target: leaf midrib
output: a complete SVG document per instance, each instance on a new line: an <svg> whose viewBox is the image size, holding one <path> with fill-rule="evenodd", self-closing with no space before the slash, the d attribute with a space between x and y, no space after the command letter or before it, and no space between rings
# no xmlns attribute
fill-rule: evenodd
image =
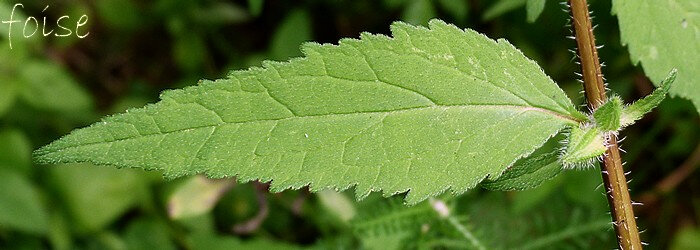
<svg viewBox="0 0 700 250"><path fill-rule="evenodd" d="M191 127L164 132L149 134L141 134L138 136L129 137L108 141L86 143L53 149L57 151L74 148L89 146L99 144L119 142L149 136L165 135L182 131L213 127L232 124L245 124L262 122L279 121L296 119L324 117L341 116L345 116L367 114L383 114L387 115L433 109L442 109L442 110L454 108L470 108L477 107L501 109L520 110L523 112L532 111L546 114L570 124L577 124L583 121L567 114L563 114L552 110L536 107L516 105L500 104L462 104L460 105L443 105L415 107L401 109L381 111L368 111L348 113L335 113L315 115L293 116L275 119L265 119L235 122L222 122L214 125L198 126ZM45 155L50 154L53 152L42 152L37 155ZM120 122L118 121L107 121L110 122ZM131 123L121 122L132 125Z"/></svg>

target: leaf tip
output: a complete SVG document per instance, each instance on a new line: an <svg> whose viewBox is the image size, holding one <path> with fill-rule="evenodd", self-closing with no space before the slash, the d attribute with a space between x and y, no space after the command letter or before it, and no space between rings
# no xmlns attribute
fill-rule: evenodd
<svg viewBox="0 0 700 250"><path fill-rule="evenodd" d="M669 73L666 78L662 81L661 86L661 88L665 90L665 92L668 92L672 84L674 83L677 76L678 70L675 68L673 68Z"/></svg>
<svg viewBox="0 0 700 250"><path fill-rule="evenodd" d="M64 159L51 155L61 149L60 145L65 140L65 136L61 138L41 147L37 149L32 152L32 158L34 162L41 165L45 165L61 163L68 163Z"/></svg>
<svg viewBox="0 0 700 250"><path fill-rule="evenodd" d="M622 127L628 126L632 124L637 120L641 119L643 115L649 112L663 101L668 93L672 85L675 81L678 71L674 67L669 73L665 79L661 82L660 86L649 95L637 101L626 107L622 110L622 114L621 119Z"/></svg>

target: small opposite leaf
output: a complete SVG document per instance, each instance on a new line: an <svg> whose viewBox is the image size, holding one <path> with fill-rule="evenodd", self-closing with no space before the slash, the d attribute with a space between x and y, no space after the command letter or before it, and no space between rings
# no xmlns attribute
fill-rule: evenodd
<svg viewBox="0 0 700 250"><path fill-rule="evenodd" d="M626 107L622 111L621 118L621 126L624 127L633 124L637 120L641 119L643 115L647 113L657 106L663 101L671 86L675 80L677 75L677 70L673 69L663 81L662 81L660 86L656 89L649 95L641 99Z"/></svg>
<svg viewBox="0 0 700 250"><path fill-rule="evenodd" d="M603 154L608 149L605 145L605 139L602 132L596 127L590 126L592 127L575 127L571 128L567 146L563 155L560 160L563 165L568 168L585 167L591 163L592 163L595 158Z"/></svg>
<svg viewBox="0 0 700 250"><path fill-rule="evenodd" d="M488 180L482 183L482 187L492 190L500 190L504 191L523 190L536 187L560 173L562 169L561 165L558 160L558 155L555 151L521 160L504 173L502 176L495 180L491 181Z"/></svg>
<svg viewBox="0 0 700 250"><path fill-rule="evenodd" d="M168 178L204 173L211 177L237 176L240 181L256 180L271 181L271 190L277 191L309 185L311 190L356 188L356 195L361 198L373 191L383 190L386 195L407 192L406 202L415 203L450 189L456 195L473 187L487 177L496 178L518 159L530 154L552 136L567 126L576 126L587 117L578 111L566 95L538 66L505 40L494 41L472 30L464 30L434 19L428 29L397 22L391 26L393 37L363 33L360 39L342 39L338 45L306 44L303 49L305 56L286 63L265 62L264 67L232 72L226 80L206 81L197 86L162 93L158 103L107 118L89 127L77 131L35 152L37 159L44 163L86 161L103 164L163 171Z"/></svg>
<svg viewBox="0 0 700 250"><path fill-rule="evenodd" d="M617 96L612 96L607 102L596 109L593 115L596 125L600 130L605 131L617 131L621 126L621 113L623 108L623 104L621 99Z"/></svg>

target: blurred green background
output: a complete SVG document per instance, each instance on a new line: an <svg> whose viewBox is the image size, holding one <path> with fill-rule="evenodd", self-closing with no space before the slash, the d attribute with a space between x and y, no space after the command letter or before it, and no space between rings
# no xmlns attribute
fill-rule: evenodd
<svg viewBox="0 0 700 250"><path fill-rule="evenodd" d="M301 55L298 45L309 40L331 44L344 37L358 37L361 31L388 34L391 22L398 20L425 25L430 18L439 18L462 27L474 29L492 38L506 38L536 62L580 105L583 101L572 53L575 43L565 37L571 34L566 26L568 15L556 1L548 1L538 19L526 15L525 0L490 1L486 0L237 0L96 0L16 1L0 0L0 20L8 20L14 3L25 4L15 12L15 19L24 22L29 15L55 29L57 18L68 14L71 31L81 15L88 15L88 23L80 32L89 32L87 38L42 36L40 31L29 39L22 37L23 23L15 23L11 32L6 24L0 25L0 249L173 249L318 248L322 249L395 248L459 249L473 246L433 211L429 201L410 208L400 204L400 198L385 199L375 195L356 203L351 189L342 193L326 192L311 195L306 189L270 194L262 183L237 184L234 180L208 180L200 176L165 182L158 173L81 164L49 166L33 165L31 151L79 127L89 125L103 116L157 101L160 90L196 84L197 80L223 78L229 70L259 65L263 59L282 60ZM488 192L478 188L458 197L442 196L458 221L488 248L541 248L608 249L616 246L598 169L568 171L535 189L521 192ZM643 240L650 243L649 249L700 249L700 178L692 171L699 163L700 119L689 101L671 97L651 114L621 134L627 138L622 144L633 199L647 203L636 208ZM597 43L606 46L599 52L610 88L629 102L649 93L654 89L640 67L631 65L628 52L620 43L616 17L610 15L610 1L590 0L595 16ZM8 32L13 34L10 50Z"/></svg>

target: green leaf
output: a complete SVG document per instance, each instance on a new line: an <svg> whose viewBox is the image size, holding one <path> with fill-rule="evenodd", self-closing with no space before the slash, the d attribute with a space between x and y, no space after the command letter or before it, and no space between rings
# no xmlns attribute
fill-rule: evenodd
<svg viewBox="0 0 700 250"><path fill-rule="evenodd" d="M657 106L664 100L666 95L669 91L672 85L675 81L677 74L677 70L673 69L668 75L661 83L659 87L656 89L649 95L643 98L624 108L622 111L620 119L621 126L627 126L633 124L637 120L641 119L643 115L647 113Z"/></svg>
<svg viewBox="0 0 700 250"><path fill-rule="evenodd" d="M613 96L605 103L596 109L593 114L594 119L597 127L603 131L616 131L620 129L621 125L621 115L623 108L623 104L621 99L617 96Z"/></svg>
<svg viewBox="0 0 700 250"><path fill-rule="evenodd" d="M384 7L386 7L391 10L396 10L401 8L408 4L409 0L383 0L382 2Z"/></svg>
<svg viewBox="0 0 700 250"><path fill-rule="evenodd" d="M209 233L193 233L188 239L189 246L188 249L199 250L217 250L240 249L264 249L287 250L298 250L303 248L279 241L274 241L263 238L256 238L243 241L237 238L232 237L220 236Z"/></svg>
<svg viewBox="0 0 700 250"><path fill-rule="evenodd" d="M215 225L214 217L213 213L207 213L194 217L188 217L177 220L179 226L189 231L194 232L213 232L215 229L214 223Z"/></svg>
<svg viewBox="0 0 700 250"><path fill-rule="evenodd" d="M270 47L270 55L273 60L286 60L292 57L301 55L298 44L312 40L312 30L311 19L306 11L302 9L298 9L290 12L286 18L281 23L274 33Z"/></svg>
<svg viewBox="0 0 700 250"><path fill-rule="evenodd" d="M13 229L35 234L45 234L48 228L48 214L40 199L39 194L33 184L22 175L10 170L0 169L0 202L0 228L6 228Z"/></svg>
<svg viewBox="0 0 700 250"><path fill-rule="evenodd" d="M53 208L50 214L49 225L48 227L49 229L47 237L51 247L51 249L61 250L65 250L74 249L72 246L73 242L72 243L70 228L68 220L68 216L60 209Z"/></svg>
<svg viewBox="0 0 700 250"><path fill-rule="evenodd" d="M559 176L560 184L556 189L567 198L569 204L585 207L600 211L605 211L609 209L605 193L605 189L600 188L603 182L599 166L600 162L597 162L595 167L589 170L581 171L566 171Z"/></svg>
<svg viewBox="0 0 700 250"><path fill-rule="evenodd" d="M439 0L436 2L440 5L441 9L447 13L454 18L460 21L466 21L469 11L469 5L468 1L456 0Z"/></svg>
<svg viewBox="0 0 700 250"><path fill-rule="evenodd" d="M467 225L475 229L475 235L491 249L591 249L604 248L615 241L611 231L610 215L606 213L609 209L602 188L595 189L597 184L585 186L585 190L578 187L576 196L592 196L603 202L601 206L583 206L569 200L564 190L576 183L581 178L569 178L572 174L578 176L583 174L601 183L600 170L588 171L564 171L555 179L544 183L536 188L523 191L506 193L502 192L487 192L472 196L467 194L460 199L459 204L460 214L470 215ZM591 227L594 223L598 227Z"/></svg>
<svg viewBox="0 0 700 250"><path fill-rule="evenodd" d="M513 212L513 213L521 215L530 213L536 208L547 201L552 195L561 189L563 180L560 178L556 178L551 181L545 182L538 186L537 187L513 193L512 201L512 205L505 207ZM565 175L571 172L578 172L576 171L564 171L561 175Z"/></svg>
<svg viewBox="0 0 700 250"><path fill-rule="evenodd" d="M87 249L112 249L116 250L127 249L127 245L125 241L121 237L115 233L111 231L101 231L103 232L98 232L94 234L90 235L90 237L85 237L87 242L82 244L85 244Z"/></svg>
<svg viewBox="0 0 700 250"><path fill-rule="evenodd" d="M612 230L611 222L606 218L604 219L593 220L575 219L580 221L573 220L566 227L541 236L539 238L531 239L526 243L518 246L521 249L542 249L551 247L556 244L561 244L568 247L572 246L571 241L577 242L577 246L580 248L590 248L590 241L582 240L576 241L577 240L585 237L592 238L601 232Z"/></svg>
<svg viewBox="0 0 700 250"><path fill-rule="evenodd" d="M317 196L320 202L326 210L332 214L342 222L347 222L353 218L356 214L355 207L351 200L348 197L341 193L330 190L326 190L318 193Z"/></svg>
<svg viewBox="0 0 700 250"><path fill-rule="evenodd" d="M143 17L149 16L144 14L141 8L132 0L101 0L96 2L95 3L95 8L99 17L100 22L104 23L108 27L122 31L134 31L142 28L147 19Z"/></svg>
<svg viewBox="0 0 700 250"><path fill-rule="evenodd" d="M202 35L195 32L188 31L177 35L172 48L172 53L176 62L180 69L191 72L198 72L206 63L208 51L205 43L206 43Z"/></svg>
<svg viewBox="0 0 700 250"><path fill-rule="evenodd" d="M24 133L20 130L14 129L4 129L0 131L0 168L12 169L22 173L29 173L32 169L31 153L32 149L31 143Z"/></svg>
<svg viewBox="0 0 700 250"><path fill-rule="evenodd" d="M201 176L196 176L191 178L181 185L175 191L170 197L168 203L168 213L171 218L177 219L197 216L209 212L219 200L224 193L231 188L234 183L230 180L211 180Z"/></svg>
<svg viewBox="0 0 700 250"><path fill-rule="evenodd" d="M77 233L95 232L110 223L138 202L147 191L141 171L128 171L106 168L99 168L85 164L75 164L54 167L50 169L49 179L57 193L63 200L72 218L71 224Z"/></svg>
<svg viewBox="0 0 700 250"><path fill-rule="evenodd" d="M412 235L407 232L397 232L385 235L377 236L362 237L361 240L363 248L367 249L378 250L382 249L389 250L395 250L406 249L405 245L409 240L408 238Z"/></svg>
<svg viewBox="0 0 700 250"><path fill-rule="evenodd" d="M430 0L415 0L409 2L406 6L402 14L402 20L408 23L416 25L424 25L428 23L432 18L436 17L436 13L433 5Z"/></svg>
<svg viewBox="0 0 700 250"><path fill-rule="evenodd" d="M16 81L11 80L11 78L3 76L0 76L0 117L2 117L13 105L17 95L18 89L18 85L17 87ZM0 67L0 73L2 70Z"/></svg>
<svg viewBox="0 0 700 250"><path fill-rule="evenodd" d="M54 64L41 61L31 61L24 64L21 69L20 76L24 84L22 87L22 96L25 101L32 106L39 109L64 113L83 113L92 109L93 105L90 95L84 91L68 73L62 68Z"/></svg>
<svg viewBox="0 0 700 250"><path fill-rule="evenodd" d="M263 0L248 0L248 7L249 11L252 16L259 16L261 13L263 9L265 1Z"/></svg>
<svg viewBox="0 0 700 250"><path fill-rule="evenodd" d="M392 25L393 38L363 33L360 39L342 39L339 45L306 44L303 48L306 57L285 63L265 62L264 67L232 72L227 79L201 82L199 86L164 92L159 103L106 118L91 126L77 131L35 152L39 162L88 162L161 171L169 178L204 173L212 177L238 176L241 181L256 180L271 181L271 190L276 191L308 185L312 191L334 188L342 190L356 185L356 194L360 199L373 191L383 190L386 195L409 191L406 202L415 203L449 189L458 194L470 189L486 177L496 178L518 159L528 155L565 126L575 126L588 118L578 111L564 93L538 66L505 40L494 41L471 30L462 30L438 20L430 21L430 28L415 27L399 22Z"/></svg>
<svg viewBox="0 0 700 250"><path fill-rule="evenodd" d="M662 82L660 87L656 89L653 93L645 97L626 107L623 107L622 100L617 96L612 96L609 100L594 111L593 116L596 128L604 132L616 132L622 128L630 125L657 106L663 101L677 75L677 71L674 69L669 74L667 78Z"/></svg>
<svg viewBox="0 0 700 250"><path fill-rule="evenodd" d="M692 249L696 249L700 248L700 228L689 226L685 226L677 231L674 235L671 243L671 247L668 249L675 250Z"/></svg>
<svg viewBox="0 0 700 250"><path fill-rule="evenodd" d="M482 21L489 21L506 13L514 10L519 8L524 5L530 0L500 0L494 4L491 4L482 16Z"/></svg>
<svg viewBox="0 0 700 250"><path fill-rule="evenodd" d="M202 6L198 6L189 14L190 20L195 22L199 26L209 27L227 24L233 24L242 23L248 21L251 16L248 10L234 3L222 1L216 1Z"/></svg>
<svg viewBox="0 0 700 250"><path fill-rule="evenodd" d="M422 225L438 218L438 215L429 202L425 201L410 207L403 206L401 200L396 198L382 199L376 196L372 196L365 201L359 203L357 216L350 222L355 235L360 239L364 247L368 249L406 249L405 245L408 237L419 233Z"/></svg>
<svg viewBox="0 0 700 250"><path fill-rule="evenodd" d="M166 223L153 219L139 219L137 220L133 220L126 229L124 239L128 249L157 249L172 250L177 249L175 245L170 238L168 225Z"/></svg>
<svg viewBox="0 0 700 250"><path fill-rule="evenodd" d="M607 149L604 136L598 128L593 126L587 126L585 127L573 127L571 129L564 155L560 159L562 164L568 168L585 167L591 164L595 158L603 154Z"/></svg>
<svg viewBox="0 0 700 250"><path fill-rule="evenodd" d="M492 181L488 180L481 184L483 187L491 190L500 190L504 191L523 190L536 187L543 183L543 182L552 178L561 172L562 167L558 160L558 152L552 152L545 154L539 155L535 157L529 157L518 162L497 179Z"/></svg>
<svg viewBox="0 0 700 250"><path fill-rule="evenodd" d="M533 23L531 22L535 22L540 15L544 9L546 1L547 0L527 0L526 6L527 16L527 21Z"/></svg>
<svg viewBox="0 0 700 250"><path fill-rule="evenodd" d="M700 75L700 41L700 1L694 0L674 0L662 1L646 0L642 1L634 0L613 0L613 13L617 15L620 27L622 45L628 45L631 58L634 63L641 63L646 74L658 87L666 75L672 68L679 68L677 83L670 89L670 94L691 100L700 114L700 85L697 79Z"/></svg>

